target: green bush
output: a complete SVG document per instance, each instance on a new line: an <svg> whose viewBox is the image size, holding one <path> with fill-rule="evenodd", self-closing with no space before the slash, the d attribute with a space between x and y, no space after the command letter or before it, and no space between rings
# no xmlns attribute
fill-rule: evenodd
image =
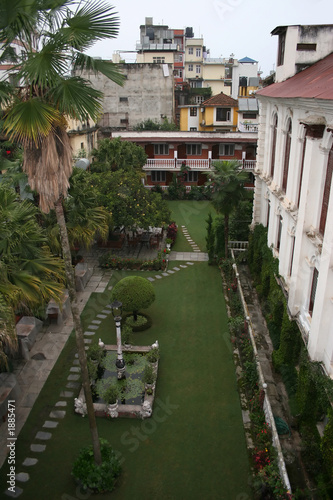
<svg viewBox="0 0 333 500"><path fill-rule="evenodd" d="M137 276L129 276L120 280L114 287L111 294L111 301L117 300L121 302L124 311L132 311L135 321L137 318L138 310L147 308L155 301L155 291L153 285L145 278Z"/></svg>
<svg viewBox="0 0 333 500"><path fill-rule="evenodd" d="M155 373L153 369L153 366L149 363L148 365L147 363L144 369L142 380L144 384L148 384L151 385L155 383L156 377Z"/></svg>
<svg viewBox="0 0 333 500"><path fill-rule="evenodd" d="M137 315L137 319L136 321L133 315L127 315L124 323L131 327L133 332L137 332L144 331L148 329L152 326L152 322L151 317L146 314L142 313L141 313Z"/></svg>
<svg viewBox="0 0 333 500"><path fill-rule="evenodd" d="M120 476L121 470L120 463L110 444L105 439L100 439L102 462L101 466L95 464L92 445L87 446L81 450L79 455L73 465L72 474L75 480L84 491L90 491L94 493L103 493L113 491L115 487L117 478Z"/></svg>
<svg viewBox="0 0 333 500"><path fill-rule="evenodd" d="M158 348L154 347L147 353L146 358L150 363L156 363L159 359L160 355L159 350Z"/></svg>

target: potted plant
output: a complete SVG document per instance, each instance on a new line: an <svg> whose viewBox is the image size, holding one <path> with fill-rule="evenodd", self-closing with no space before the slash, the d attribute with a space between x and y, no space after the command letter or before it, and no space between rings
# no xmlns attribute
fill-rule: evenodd
<svg viewBox="0 0 333 500"><path fill-rule="evenodd" d="M171 246L171 245L173 242L174 241L170 238L166 238L166 246L167 250L170 250Z"/></svg>
<svg viewBox="0 0 333 500"><path fill-rule="evenodd" d="M87 356L88 360L91 360L93 364L98 365L96 366L100 365L106 353L103 348L99 345L98 344L94 344L89 347L89 348L87 352Z"/></svg>
<svg viewBox="0 0 333 500"><path fill-rule="evenodd" d="M132 334L132 329L129 325L125 323L122 329L121 335L122 337L122 341L125 348L129 348L131 347L133 335Z"/></svg>
<svg viewBox="0 0 333 500"><path fill-rule="evenodd" d="M156 376L153 366L149 363L148 365L147 363L144 369L143 376L142 380L145 385L145 388L148 394L152 394L155 386Z"/></svg>
<svg viewBox="0 0 333 500"><path fill-rule="evenodd" d="M158 347L154 347L147 353L146 357L149 362L154 364L155 363L158 361L160 356L159 349Z"/></svg>
<svg viewBox="0 0 333 500"><path fill-rule="evenodd" d="M105 402L106 406L106 414L112 418L116 418L118 415L117 409L118 407L118 398L120 394L120 390L119 389L116 385L112 384L104 391L104 392L102 396Z"/></svg>

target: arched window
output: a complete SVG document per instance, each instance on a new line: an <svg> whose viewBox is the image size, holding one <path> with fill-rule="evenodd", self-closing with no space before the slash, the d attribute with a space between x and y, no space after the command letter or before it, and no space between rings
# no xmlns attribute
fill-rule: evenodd
<svg viewBox="0 0 333 500"><path fill-rule="evenodd" d="M276 150L277 130L278 119L276 113L274 116L273 123L272 140L271 159L270 172L270 176L272 177L274 176L275 160Z"/></svg>
<svg viewBox="0 0 333 500"><path fill-rule="evenodd" d="M290 157L291 135L292 137L292 125L290 117L288 121L286 140L285 144L284 163L283 171L282 188L283 191L286 192L288 177L289 163Z"/></svg>
<svg viewBox="0 0 333 500"><path fill-rule="evenodd" d="M325 181L323 195L322 203L322 207L319 226L319 230L320 234L324 235L326 223L328 207L330 195L331 186L333 170L333 145L330 151L328 159Z"/></svg>

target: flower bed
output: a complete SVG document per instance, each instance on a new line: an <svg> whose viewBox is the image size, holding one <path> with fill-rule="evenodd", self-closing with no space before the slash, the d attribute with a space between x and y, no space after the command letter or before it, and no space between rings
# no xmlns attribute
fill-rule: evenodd
<svg viewBox="0 0 333 500"><path fill-rule="evenodd" d="M155 270L157 271L166 269L167 263L166 252L159 251L155 259L146 260L142 260L134 258L124 258L116 256L111 253L108 253L100 257L99 264L101 268L111 269L140 270Z"/></svg>

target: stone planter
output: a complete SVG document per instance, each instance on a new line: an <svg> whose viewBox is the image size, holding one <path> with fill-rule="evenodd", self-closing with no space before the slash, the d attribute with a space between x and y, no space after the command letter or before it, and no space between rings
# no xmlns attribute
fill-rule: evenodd
<svg viewBox="0 0 333 500"><path fill-rule="evenodd" d="M112 418L117 418L118 416L118 402L111 404L107 404L105 407L106 414Z"/></svg>

